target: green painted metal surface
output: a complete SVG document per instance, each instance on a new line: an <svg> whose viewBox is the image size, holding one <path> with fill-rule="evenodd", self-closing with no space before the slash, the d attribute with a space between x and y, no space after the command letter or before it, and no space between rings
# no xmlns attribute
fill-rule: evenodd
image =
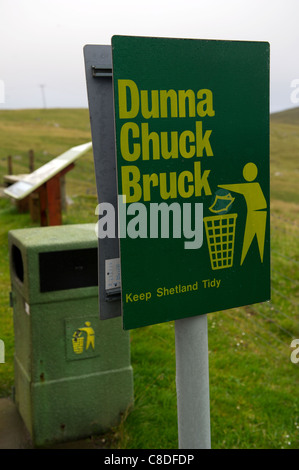
<svg viewBox="0 0 299 470"><path fill-rule="evenodd" d="M269 136L269 44L264 42L179 39L115 36L112 40L118 186L118 194L126 196L126 204L121 203L120 240L123 318L126 329L212 312L263 301L270 299ZM169 233L162 225L168 222ZM158 204L161 209L156 218Z"/></svg>
<svg viewBox="0 0 299 470"><path fill-rule="evenodd" d="M97 279L89 276L89 286L80 287L80 282L86 283L87 270L94 271L93 262L97 270L97 241L93 224L15 230L9 233L10 266L11 274L15 339L15 401L36 446L41 446L56 442L76 439L105 431L119 422L121 415L133 402L133 373L130 361L129 333L123 331L120 318L101 321L98 314L98 294ZM40 292L41 253L46 256L44 262L48 263L49 272L43 268L44 286L51 288L52 284L45 277L56 275L61 282L66 282L58 272L64 272L66 276L73 276L76 287L52 291ZM83 256L79 262L71 262L73 254L95 249L88 253L96 255L93 261L90 255L85 265ZM61 261L56 268L52 266L49 260L57 252L61 254Z"/></svg>

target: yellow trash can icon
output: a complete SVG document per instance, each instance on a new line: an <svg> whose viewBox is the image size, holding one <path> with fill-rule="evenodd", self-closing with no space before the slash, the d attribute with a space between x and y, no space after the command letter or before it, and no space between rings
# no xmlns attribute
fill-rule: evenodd
<svg viewBox="0 0 299 470"><path fill-rule="evenodd" d="M234 246L235 238L235 231L237 214L227 214L225 215L210 216L204 218L205 227L208 244L211 266L213 270L228 268L233 265Z"/></svg>
<svg viewBox="0 0 299 470"><path fill-rule="evenodd" d="M81 331L77 330L73 335L72 341L73 349L74 353L78 354L82 354L83 353L84 345L84 336L83 336Z"/></svg>

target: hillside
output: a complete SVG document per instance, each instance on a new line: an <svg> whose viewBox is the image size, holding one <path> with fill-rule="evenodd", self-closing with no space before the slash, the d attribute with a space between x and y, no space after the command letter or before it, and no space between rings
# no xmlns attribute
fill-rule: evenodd
<svg viewBox="0 0 299 470"><path fill-rule="evenodd" d="M288 202L292 202L299 203L298 179L299 175L299 108L295 108L290 110L285 111L271 115L270 126L270 147L271 165L270 169L271 179L271 195L272 199Z"/></svg>
<svg viewBox="0 0 299 470"><path fill-rule="evenodd" d="M7 156L11 154L14 174L28 173L28 151L33 148L35 160L35 169L74 146L91 141L88 109L44 109L40 110L0 111L0 187L3 183L3 177L7 172ZM76 161L75 168L66 176L68 196L79 194L96 194L92 149L87 154Z"/></svg>
<svg viewBox="0 0 299 470"><path fill-rule="evenodd" d="M288 109L280 112L272 113L271 116L271 122L274 123L276 122L282 124L289 124L295 126L299 126L299 107L295 107L295 108Z"/></svg>

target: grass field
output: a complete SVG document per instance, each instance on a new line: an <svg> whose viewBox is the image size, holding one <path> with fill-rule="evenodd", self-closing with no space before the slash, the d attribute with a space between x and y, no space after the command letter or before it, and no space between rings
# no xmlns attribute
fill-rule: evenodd
<svg viewBox="0 0 299 470"><path fill-rule="evenodd" d="M292 339L299 338L299 255L298 245L299 227L299 195L298 186L299 164L299 108L271 116L271 183L272 267L272 300L268 302L208 315L210 376L211 424L212 448L268 448L299 448L299 365L290 361ZM131 354L134 371L135 404L119 426L99 439L103 446L113 448L177 448L177 431L175 367L174 322L137 329L131 332ZM45 110L0 111L0 186L7 171L7 154L12 156L14 173L28 173L28 149L34 149L36 168L71 147L91 140L88 109L51 109ZM35 226L28 213L19 214L10 199L0 197L0 338L4 340L6 348L6 362L0 365L0 397L10 396L13 384L13 361L14 345L12 313L9 303L10 280L8 266L7 233L11 229ZM69 206L63 217L64 224L96 222L97 218L94 213L97 202L92 151L77 161L75 168L66 177Z"/></svg>

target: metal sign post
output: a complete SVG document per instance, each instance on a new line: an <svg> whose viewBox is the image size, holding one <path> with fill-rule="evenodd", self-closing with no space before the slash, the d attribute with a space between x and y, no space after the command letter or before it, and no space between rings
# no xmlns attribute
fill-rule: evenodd
<svg viewBox="0 0 299 470"><path fill-rule="evenodd" d="M211 446L210 423L209 375L208 342L207 314L183 319L175 321L176 370L177 405L178 421L178 440L180 449L209 449Z"/></svg>

